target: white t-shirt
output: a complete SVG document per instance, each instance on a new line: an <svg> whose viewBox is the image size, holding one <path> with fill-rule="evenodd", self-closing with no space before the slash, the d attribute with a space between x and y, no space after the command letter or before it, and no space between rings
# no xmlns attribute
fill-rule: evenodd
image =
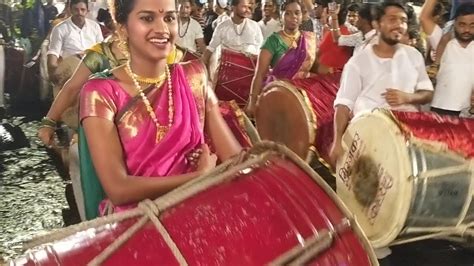
<svg viewBox="0 0 474 266"><path fill-rule="evenodd" d="M412 93L418 90L433 90L432 84L426 72L423 57L415 48L402 44L398 44L393 58L381 58L376 55L373 50L373 45L370 46L351 58L345 66L342 75L340 88L335 99L334 106L339 105L345 105L356 115L361 112L380 107L390 108L382 94L389 88L397 89L405 92ZM405 105L397 108L397 110L415 111L418 109L411 105Z"/></svg>
<svg viewBox="0 0 474 266"><path fill-rule="evenodd" d="M263 20L263 19L258 22L258 24L260 27L264 40L265 40L272 34L281 30L282 28L280 21L279 21L272 18L265 24Z"/></svg>
<svg viewBox="0 0 474 266"><path fill-rule="evenodd" d="M77 54L82 52L96 44L103 41L103 37L98 23L86 18L85 23L82 29L75 25L70 17L53 28L52 32L51 32L49 48L47 54L65 58L71 55Z"/></svg>
<svg viewBox="0 0 474 266"><path fill-rule="evenodd" d="M209 51L214 52L219 45L237 51L249 53L257 55L258 54L263 43L263 35L257 22L256 22L247 18L240 24L236 26L231 19L224 21L217 26L214 32L211 40L207 48Z"/></svg>
<svg viewBox="0 0 474 266"><path fill-rule="evenodd" d="M440 68L437 75L436 90L435 89L433 100L431 105L437 108L454 111L461 111L462 109L470 107L470 100L471 94L474 90L474 41L471 41L469 45L465 48L462 47L456 39L452 39L447 45L441 58L440 64Z"/></svg>
<svg viewBox="0 0 474 266"><path fill-rule="evenodd" d="M197 51L196 39L199 39L204 38L202 28L199 23L194 19L189 17L189 21L185 23L181 23L179 30L178 38L176 43L180 46L195 52Z"/></svg>

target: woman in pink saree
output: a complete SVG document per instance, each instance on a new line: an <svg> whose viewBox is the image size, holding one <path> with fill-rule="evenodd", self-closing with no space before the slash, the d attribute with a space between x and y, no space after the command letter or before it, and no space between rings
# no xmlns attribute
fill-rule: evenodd
<svg viewBox="0 0 474 266"><path fill-rule="evenodd" d="M221 117L215 97L207 84L207 79L204 67L199 61L170 65L166 65L166 57L171 52L178 30L176 7L174 1L136 0L129 1L115 0L112 13L118 26L119 34L127 48L123 50L128 54L128 63L112 70L107 77L91 79L84 87L81 93L80 119L87 141L94 168L107 197L101 204L101 212L108 206L116 212L135 206L140 201L148 198L153 199L214 168L217 159L204 143L204 132L209 135L216 148L216 155L223 161L239 153L241 148Z"/></svg>
<svg viewBox="0 0 474 266"><path fill-rule="evenodd" d="M284 20L283 30L275 33L268 37L261 49L259 56L255 74L252 81L251 90L249 101L246 111L249 116L253 117L255 110L257 98L265 84L277 79L286 79L305 78L309 77L316 58L316 50L317 44L316 35L312 32L307 32L299 31L299 26L302 20L302 4L295 0L290 0L282 4L283 22Z"/></svg>

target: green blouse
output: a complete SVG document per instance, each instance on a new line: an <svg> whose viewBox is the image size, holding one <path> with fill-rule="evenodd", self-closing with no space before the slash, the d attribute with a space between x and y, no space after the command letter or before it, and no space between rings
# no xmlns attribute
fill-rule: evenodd
<svg viewBox="0 0 474 266"><path fill-rule="evenodd" d="M279 60L286 52L289 48L287 44L284 41L281 36L278 32L275 32L267 38L267 39L261 48L261 49L265 49L269 51L272 55L271 63L271 67L274 67Z"/></svg>

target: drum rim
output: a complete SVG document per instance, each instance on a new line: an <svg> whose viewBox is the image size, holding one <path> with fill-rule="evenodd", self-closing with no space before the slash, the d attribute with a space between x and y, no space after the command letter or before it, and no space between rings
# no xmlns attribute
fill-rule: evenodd
<svg viewBox="0 0 474 266"><path fill-rule="evenodd" d="M259 108L259 104L263 96L271 91L275 87L279 87L283 88L289 92L299 102L304 114L304 120L306 120L308 127L307 134L308 132L308 147L305 158L302 158L309 164L313 159L313 152L318 158L320 157L314 145L316 140L317 128L317 122L315 114L312 110L308 96L305 92L301 93L296 86L285 80L275 80L266 85L263 89L261 94L257 101L256 108L256 114L258 113ZM256 128L258 133L258 119L255 119ZM258 117L257 115L254 116Z"/></svg>
<svg viewBox="0 0 474 266"><path fill-rule="evenodd" d="M394 129L392 141L397 150L391 151L400 157L394 158L398 163L400 171L394 177L394 179L400 179L394 185L397 190L396 197L392 196L390 201L404 198L408 195L407 200L397 200L401 203L392 211L390 216L386 217L380 217L378 222L374 222L373 226L379 225L382 218L392 218L385 227L385 230L369 230L362 228L363 232L370 231L374 234L371 237L367 236L373 247L376 248L387 247L400 235L405 226L410 209L414 186L410 178L413 174L412 167L412 161L409 152L409 142L406 141L404 135L391 111L384 109L374 109L374 110L360 114L353 119L346 130L346 132L354 128L354 124L366 118L377 119L381 126L384 122L387 128ZM348 192L346 188L342 183L341 178L336 177L336 183L338 194L342 201L350 200L356 202L357 209L352 212L357 212L362 219L367 220L366 215L360 209L360 204L355 201L354 191ZM337 163L336 175L341 168L341 162ZM351 195L348 198L340 195L341 189L345 195ZM368 152L366 151L362 154L373 154L373 151ZM387 203L387 198L383 201Z"/></svg>

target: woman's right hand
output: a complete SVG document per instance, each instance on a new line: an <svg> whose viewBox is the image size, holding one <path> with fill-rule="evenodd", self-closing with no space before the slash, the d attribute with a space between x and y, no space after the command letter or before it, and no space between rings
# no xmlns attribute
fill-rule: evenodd
<svg viewBox="0 0 474 266"><path fill-rule="evenodd" d="M40 127L38 131L38 135L39 139L43 142L43 144L49 148L51 148L53 144L53 139L55 131L52 128L48 127Z"/></svg>
<svg viewBox="0 0 474 266"><path fill-rule="evenodd" d="M217 156L216 155L211 153L209 148L207 144L202 144L201 149L202 151L197 164L197 171L206 172L215 168L217 160Z"/></svg>

